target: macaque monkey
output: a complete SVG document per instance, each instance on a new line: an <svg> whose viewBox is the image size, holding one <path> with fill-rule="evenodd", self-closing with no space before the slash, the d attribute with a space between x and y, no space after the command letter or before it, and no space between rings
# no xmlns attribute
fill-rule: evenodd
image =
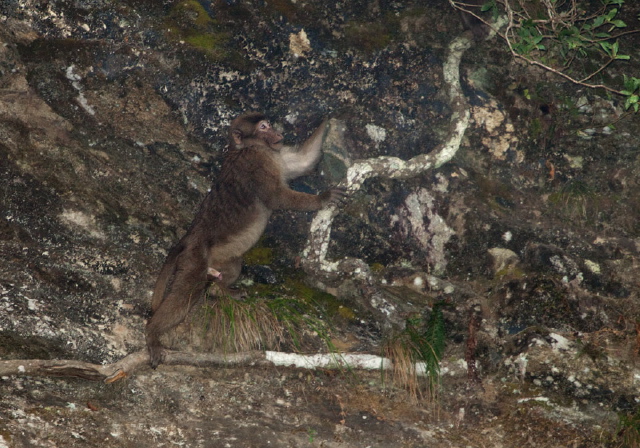
<svg viewBox="0 0 640 448"><path fill-rule="evenodd" d="M308 194L291 190L287 182L310 171L319 161L327 123L323 122L299 149L283 146L283 136L272 127L266 117L259 113L247 113L233 120L229 130L230 150L225 159L218 179L202 203L188 231L170 251L158 277L152 299L152 315L146 326L146 340L152 368L156 368L162 361L164 356L160 336L183 321L191 309L201 298L208 287L214 282L219 293L229 292L228 288L240 275L243 254L253 247L263 233L273 210L315 211L342 199L345 193L338 189L331 189L318 195Z"/></svg>

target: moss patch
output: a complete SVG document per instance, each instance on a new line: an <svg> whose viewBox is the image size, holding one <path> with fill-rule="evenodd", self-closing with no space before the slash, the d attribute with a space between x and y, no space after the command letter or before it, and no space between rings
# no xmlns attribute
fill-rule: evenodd
<svg viewBox="0 0 640 448"><path fill-rule="evenodd" d="M250 265L270 265L273 261L273 249L268 247L256 246L246 253L243 257L245 264Z"/></svg>
<svg viewBox="0 0 640 448"><path fill-rule="evenodd" d="M216 20L214 20L200 3L194 0L186 0L178 3L173 7L169 15L164 22L164 26L169 36L172 40L186 43L191 47L204 53L206 56L215 61L219 61L228 57L228 51L225 47L229 40L229 35Z"/></svg>
<svg viewBox="0 0 640 448"><path fill-rule="evenodd" d="M370 53L381 50L390 44L392 40L392 30L384 23L357 22L353 21L347 24L344 30L345 36L345 42L348 47L355 48L366 53Z"/></svg>
<svg viewBox="0 0 640 448"><path fill-rule="evenodd" d="M311 287L296 279L289 279L285 281L285 286L289 293L304 300L309 303L320 305L330 318L341 317L350 321L356 319L356 314L354 310L348 307L336 297L331 294L325 292Z"/></svg>

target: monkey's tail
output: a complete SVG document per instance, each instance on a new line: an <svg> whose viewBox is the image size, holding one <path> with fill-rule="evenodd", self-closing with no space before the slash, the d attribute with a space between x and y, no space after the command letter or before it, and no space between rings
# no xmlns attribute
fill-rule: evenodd
<svg viewBox="0 0 640 448"><path fill-rule="evenodd" d="M152 297L151 308L153 313L157 310L164 300L170 279L174 276L177 265L177 259L182 250L178 247L173 247L169 253L163 265L157 278Z"/></svg>

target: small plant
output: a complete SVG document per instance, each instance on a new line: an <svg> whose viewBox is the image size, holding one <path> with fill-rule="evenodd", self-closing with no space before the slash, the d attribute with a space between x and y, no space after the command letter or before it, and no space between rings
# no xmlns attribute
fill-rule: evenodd
<svg viewBox="0 0 640 448"><path fill-rule="evenodd" d="M625 414L623 413L619 414L618 432L617 432L615 440L618 444L614 446L629 448L640 448L640 407L634 414Z"/></svg>
<svg viewBox="0 0 640 448"><path fill-rule="evenodd" d="M440 362L444 353L445 341L444 319L442 311L445 302L440 301L435 303L427 319L420 317L411 317L406 320L406 325L404 330L390 339L385 348L385 355L393 361L393 375L394 381L408 389L411 396L415 399L423 396L423 389L418 378L422 373L426 378L426 397L430 400L435 400L437 396L437 390L440 383Z"/></svg>
<svg viewBox="0 0 640 448"><path fill-rule="evenodd" d="M606 204L598 194L595 189L582 180L577 179L573 179L566 182L559 190L549 195L548 199L550 204L554 206L555 211L560 218L572 221L580 220L589 223L594 223L601 217Z"/></svg>
<svg viewBox="0 0 640 448"><path fill-rule="evenodd" d="M294 298L288 297L280 297L267 301L266 304L272 314L277 317L279 324L283 327L283 331L286 339L290 341L297 350L301 350L303 343L302 339L305 334L311 334L319 338L327 347L332 352L336 351L331 342L329 325L320 317L316 306L312 303Z"/></svg>
<svg viewBox="0 0 640 448"><path fill-rule="evenodd" d="M625 104L625 109L633 108L635 112L638 112L640 104L639 102L640 88L640 78L628 77L625 74L624 79L624 89L622 93L627 96Z"/></svg>
<svg viewBox="0 0 640 448"><path fill-rule="evenodd" d="M227 353L254 350L271 349L278 350L283 343L291 344L295 349L300 350L306 337L319 338L331 351L332 347L329 332L329 327L318 315L318 311L311 305L299 299L288 297L279 297L267 300L253 297L241 301L222 294L206 302L199 313L195 314L192 321L196 328L201 332L211 349L220 350Z"/></svg>
<svg viewBox="0 0 640 448"><path fill-rule="evenodd" d="M307 430L307 434L309 443L313 443L317 434L317 432L316 430L312 428L308 428Z"/></svg>
<svg viewBox="0 0 640 448"><path fill-rule="evenodd" d="M211 344L213 348L221 350L226 353L277 347L284 335L283 329L279 323L277 317L273 314L264 301L254 300L239 301L226 295L222 295L206 303L196 317L196 328L201 328L207 341Z"/></svg>

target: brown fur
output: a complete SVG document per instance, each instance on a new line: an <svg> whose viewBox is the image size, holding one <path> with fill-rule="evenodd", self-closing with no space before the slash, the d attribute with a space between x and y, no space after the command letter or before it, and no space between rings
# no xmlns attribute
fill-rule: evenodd
<svg viewBox="0 0 640 448"><path fill-rule="evenodd" d="M262 114L250 113L237 118L232 122L229 133L231 149L224 162L219 179L205 198L187 233L170 251L158 277L152 300L152 316L146 327L146 340L153 368L163 361L163 349L159 339L162 334L179 324L213 281L223 293L236 280L240 273L243 255L256 243L264 231L272 211L281 209L308 211L318 210L331 202L339 201L343 196L342 190L333 189L318 195L297 192L288 188L287 181L306 173L314 167L320 158L326 123L325 121L302 146L298 152L282 145L283 136L273 129Z"/></svg>

